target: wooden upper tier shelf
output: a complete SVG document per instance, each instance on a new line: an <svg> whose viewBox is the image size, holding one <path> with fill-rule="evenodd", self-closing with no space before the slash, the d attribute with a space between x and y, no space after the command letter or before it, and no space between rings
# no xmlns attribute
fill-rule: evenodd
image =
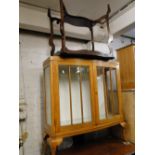
<svg viewBox="0 0 155 155"><path fill-rule="evenodd" d="M106 23L108 34L109 38L107 44L108 47L111 55L112 51L112 50L109 45L113 38L112 34L110 33L109 20L109 15L111 11L110 6L111 5L107 5L107 10L106 14L102 16L95 20L92 20L84 17L74 16L68 13L68 12L64 4L63 0L60 0L60 12L61 16L59 20L59 18L52 17L50 9L48 11L48 16L50 19L51 34L50 39L49 41L52 48L51 52L51 56L55 55L54 53L55 51L55 46L53 40L53 33L54 35L53 28L53 22L56 21L58 25L60 22L60 29L62 46L60 52L59 51L56 55L58 55L62 57L82 58L97 59L106 60L113 59L114 57L107 54L103 54L104 52L105 51L99 52L100 51L95 51L94 43L94 39L93 28L97 23L102 24ZM86 27L90 30L91 34L92 50L88 50L84 49L80 50L71 50L66 47L66 36L65 32L64 23L68 23L75 26L82 27Z"/></svg>

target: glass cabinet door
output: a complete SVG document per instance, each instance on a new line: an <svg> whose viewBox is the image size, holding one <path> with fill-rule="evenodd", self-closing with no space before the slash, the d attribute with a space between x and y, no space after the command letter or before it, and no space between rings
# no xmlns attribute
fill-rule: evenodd
<svg viewBox="0 0 155 155"><path fill-rule="evenodd" d="M60 110L60 121L61 119L60 124L63 125L67 125L71 124L70 108L70 95L69 86L68 82L69 84L69 78L68 80L69 74L69 66L59 66L59 94Z"/></svg>
<svg viewBox="0 0 155 155"><path fill-rule="evenodd" d="M117 84L116 73L116 69L114 68L110 68L101 66L97 66L97 76L96 78L97 82L98 100L98 104L99 120L103 120L107 118L112 118L112 116L119 114L118 99Z"/></svg>
<svg viewBox="0 0 155 155"><path fill-rule="evenodd" d="M106 68L106 77L107 97L108 109L109 117L111 117L115 115L119 114L119 110L118 97L117 82L116 73L116 69L114 68Z"/></svg>
<svg viewBox="0 0 155 155"><path fill-rule="evenodd" d="M68 65L67 65L60 65L58 66L59 78L59 87L60 115L60 126L72 125L90 122L92 121L91 104L91 98L90 91L91 93L90 86L90 70L89 66Z"/></svg>
<svg viewBox="0 0 155 155"><path fill-rule="evenodd" d="M98 96L98 104L99 108L98 106L99 110L99 119L105 119L107 116L107 110L106 95L105 97L106 93L105 84L105 79L104 68L102 67L97 67L97 80Z"/></svg>

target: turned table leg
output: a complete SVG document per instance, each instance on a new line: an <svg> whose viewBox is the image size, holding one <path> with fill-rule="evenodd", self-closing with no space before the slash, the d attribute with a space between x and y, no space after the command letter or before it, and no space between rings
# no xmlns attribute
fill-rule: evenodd
<svg viewBox="0 0 155 155"><path fill-rule="evenodd" d="M51 150L51 155L56 155L56 151L57 147L55 146L56 147L52 147Z"/></svg>
<svg viewBox="0 0 155 155"><path fill-rule="evenodd" d="M60 145L63 140L62 138L50 138L50 136L47 140L48 144L50 145L51 151L51 155L56 155L56 151L58 146Z"/></svg>
<svg viewBox="0 0 155 155"><path fill-rule="evenodd" d="M125 122L121 122L120 124L122 128L122 139L126 141L127 140L125 134L125 128L127 127L127 123Z"/></svg>

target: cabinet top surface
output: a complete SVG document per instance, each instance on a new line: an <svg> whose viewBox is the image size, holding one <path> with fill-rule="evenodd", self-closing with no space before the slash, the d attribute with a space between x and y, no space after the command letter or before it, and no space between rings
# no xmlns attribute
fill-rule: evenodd
<svg viewBox="0 0 155 155"><path fill-rule="evenodd" d="M83 63L97 63L104 64L108 64L111 65L109 64L117 65L120 63L116 60L112 60L106 61L97 60L93 59L92 61L92 59L88 59L76 58L64 58L57 56L52 56L48 57L43 63L43 67L44 66L48 64L52 61L60 62L77 63L75 64L79 63L79 65Z"/></svg>

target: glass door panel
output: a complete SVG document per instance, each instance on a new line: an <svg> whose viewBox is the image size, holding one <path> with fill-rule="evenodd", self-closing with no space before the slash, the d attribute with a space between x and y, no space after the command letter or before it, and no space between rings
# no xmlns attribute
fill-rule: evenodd
<svg viewBox="0 0 155 155"><path fill-rule="evenodd" d="M106 113L106 105L105 90L105 79L104 79L105 77L104 72L104 68L102 67L97 67L97 80L98 96L98 100L99 116L100 121L101 119L105 119L107 114Z"/></svg>
<svg viewBox="0 0 155 155"><path fill-rule="evenodd" d="M89 67L83 66L81 68L81 78L82 84L81 82L82 87L81 85L82 89L81 87L82 91L82 95L83 111L83 121L86 122L90 122L92 121L92 117L91 102L91 94L90 79Z"/></svg>
<svg viewBox="0 0 155 155"><path fill-rule="evenodd" d="M118 101L118 96L117 83L116 73L116 69L114 68L112 69L111 69L112 83L113 87L112 85L112 89L114 97L114 112L115 116L117 114L119 114L119 110Z"/></svg>
<svg viewBox="0 0 155 155"><path fill-rule="evenodd" d="M116 73L116 69L114 68L106 68L106 77L107 93L107 97L108 113L108 117L112 117L112 116L117 114L119 113L118 110L119 109L118 104L118 99L117 84Z"/></svg>
<svg viewBox="0 0 155 155"><path fill-rule="evenodd" d="M70 104L70 95L69 78L69 66L65 65L60 65L59 68L59 93L60 109L60 125L62 126L66 125L70 125L71 123L71 118L70 107L71 109Z"/></svg>
<svg viewBox="0 0 155 155"><path fill-rule="evenodd" d="M112 116L112 102L111 98L112 100L111 95L111 90L110 75L110 68L106 68L105 73L106 84L106 88L107 102L108 116L108 118L111 118Z"/></svg>
<svg viewBox="0 0 155 155"><path fill-rule="evenodd" d="M91 104L90 85L90 81L89 66L68 65L67 65L59 65L58 69L59 71L59 86L60 114L60 124L61 126L66 125L71 125L84 123L89 122L91 122L92 118L91 109Z"/></svg>
<svg viewBox="0 0 155 155"><path fill-rule="evenodd" d="M80 86L80 67L78 66L72 66L70 67L71 79L71 94L72 110L73 124L78 124L82 122L82 117L81 102Z"/></svg>

